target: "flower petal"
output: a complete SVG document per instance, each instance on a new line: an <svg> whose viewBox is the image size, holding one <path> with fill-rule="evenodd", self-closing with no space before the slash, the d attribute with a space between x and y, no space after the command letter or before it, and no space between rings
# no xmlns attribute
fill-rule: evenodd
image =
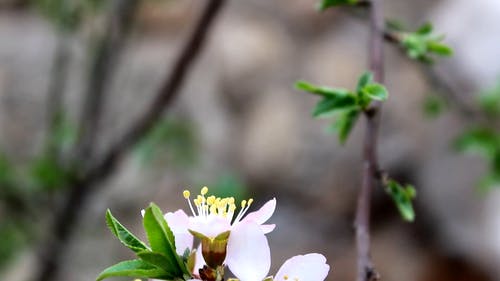
<svg viewBox="0 0 500 281"><path fill-rule="evenodd" d="M196 250L195 264L193 270L193 274L197 275L199 274L199 270L203 268L204 265L206 265L206 263L203 257L202 252L201 243L198 248Z"/></svg>
<svg viewBox="0 0 500 281"><path fill-rule="evenodd" d="M248 221L250 220L255 222L258 224L262 224L264 223L271 217L275 210L276 206L276 199L274 198L270 200L265 204L258 210L250 213L245 216L242 221L243 222Z"/></svg>
<svg viewBox="0 0 500 281"><path fill-rule="evenodd" d="M193 217L189 217L189 224L188 228L194 231L202 234L207 237L214 238L218 235L231 229L231 225L229 220L225 218L218 216L214 216L210 215L207 217L199 217L201 216Z"/></svg>
<svg viewBox="0 0 500 281"><path fill-rule="evenodd" d="M267 239L259 225L254 222L247 222L245 223L240 223L232 229L229 239L227 249L226 264L235 276L242 281L260 281L264 279L268 273L271 261L270 256L270 250Z"/></svg>
<svg viewBox="0 0 500 281"><path fill-rule="evenodd" d="M266 234L270 233L271 232L275 229L276 225L274 224L268 224L264 225L261 225L260 227L262 231Z"/></svg>
<svg viewBox="0 0 500 281"><path fill-rule="evenodd" d="M291 258L286 261L285 262L278 271L273 281L283 281L287 280L296 281L323 281L326 277L330 268L330 266L326 264L326 259L323 255L315 253L303 255L298 255Z"/></svg>
<svg viewBox="0 0 500 281"><path fill-rule="evenodd" d="M175 237L175 241L176 251L178 255L183 255L186 250L187 249L191 250L193 246L193 242L194 238L188 231L189 218L183 210L179 210L173 213L171 212L165 214L164 216Z"/></svg>
<svg viewBox="0 0 500 281"><path fill-rule="evenodd" d="M189 218L187 214L181 209L180 209L175 212L169 212L164 215L164 217L172 231L175 232L187 232L189 222Z"/></svg>

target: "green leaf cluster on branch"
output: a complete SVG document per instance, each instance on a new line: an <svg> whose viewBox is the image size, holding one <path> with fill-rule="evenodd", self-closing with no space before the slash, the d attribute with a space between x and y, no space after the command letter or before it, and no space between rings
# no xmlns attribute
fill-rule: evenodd
<svg viewBox="0 0 500 281"><path fill-rule="evenodd" d="M304 81L299 81L295 83L295 88L323 97L317 104L312 113L313 117L317 118L322 117L329 117L334 115L336 120L333 124L332 129L337 130L340 143L344 144L362 111L367 111L369 106L372 101L385 101L388 97L388 91L383 85L373 82L373 76L371 72L366 72L359 78L357 86L355 91L339 88L333 88L321 86L316 86Z"/></svg>
<svg viewBox="0 0 500 281"><path fill-rule="evenodd" d="M468 129L455 140L455 148L462 153L468 153L478 155L485 159L487 161L489 170L479 183L479 187L483 190L488 190L494 187L500 187L500 133L490 128L484 127L476 127Z"/></svg>
<svg viewBox="0 0 500 281"><path fill-rule="evenodd" d="M455 149L463 153L477 155L483 158L487 163L488 170L479 182L478 187L483 191L487 191L500 186L500 132L497 121L500 116L500 82L493 87L482 92L478 97L477 104L481 114L485 117L484 120L479 120L465 130L455 139L454 144Z"/></svg>
<svg viewBox="0 0 500 281"><path fill-rule="evenodd" d="M107 278L120 276L150 278L165 280L185 280L189 279L188 261L189 257L182 257L177 255L175 245L175 238L160 209L157 205L152 203L145 211L143 223L150 246L141 241L122 225L108 210L106 214L106 218L107 224L111 231L121 242L124 245L136 253L138 259L121 262L105 269L96 280L99 281Z"/></svg>
<svg viewBox="0 0 500 281"><path fill-rule="evenodd" d="M431 23L426 23L420 26L417 30L413 32L405 30L400 24L390 21L387 23L388 33L387 35L397 42L410 58L425 63L433 63L436 56L443 57L447 57L453 55L453 50L447 45L443 43L444 37L443 35L437 35L433 33L433 27Z"/></svg>

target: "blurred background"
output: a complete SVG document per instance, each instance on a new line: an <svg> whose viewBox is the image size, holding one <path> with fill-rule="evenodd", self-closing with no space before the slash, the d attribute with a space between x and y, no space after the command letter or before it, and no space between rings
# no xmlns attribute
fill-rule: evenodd
<svg viewBox="0 0 500 281"><path fill-rule="evenodd" d="M59 252L63 254L56 266L60 274L50 280L92 281L104 267L134 256L115 239L105 225L104 212L109 207L117 218L140 237L144 237L140 210L154 200L164 211L187 207L181 193L186 187L195 193L206 184L215 194L255 199L254 208L276 196L278 208L270 221L278 226L269 236L273 260L272 273L290 256L312 252L324 253L332 267L328 280L354 280L355 262L353 219L361 172L361 152L364 120L360 120L344 147L338 144L337 136L326 131L331 120L314 120L310 113L318 98L293 89L293 84L298 78L329 86L354 88L359 74L366 70L368 30L364 9L342 8L319 13L315 10L316 0L230 0L217 20L206 45L180 91L152 129L122 155L116 167L103 181L85 187L92 190L87 199L74 205L76 228L62 248L48 243L57 233L53 226L57 213L67 202L73 188L71 181L106 153L146 109L167 76L205 1L195 0L142 0L131 6L121 7L128 1L70 0L0 0L0 274L2 280L36 280L40 262ZM411 31L429 20L454 50L454 57L437 60L435 66L423 66L405 56L399 48L386 44L386 82L391 98L384 104L379 145L380 165L397 180L414 184L418 192L415 223L404 223L389 196L380 187L373 196L372 238L374 263L385 281L482 281L500 279L500 194L488 174L496 174L487 157L500 143L495 141L484 157L459 153L453 149L453 141L472 125L498 129L495 117L475 102L482 92L500 96L496 88L500 71L500 2L493 0L427 0L417 1L385 0L386 18L402 21Z"/></svg>

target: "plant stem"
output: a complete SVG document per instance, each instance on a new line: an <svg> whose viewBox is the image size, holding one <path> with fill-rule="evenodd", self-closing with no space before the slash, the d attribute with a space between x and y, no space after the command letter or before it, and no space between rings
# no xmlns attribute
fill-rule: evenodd
<svg viewBox="0 0 500 281"><path fill-rule="evenodd" d="M379 126L381 102L374 102L365 112L366 126L364 139L363 158L362 187L359 194L355 222L357 251L357 281L369 281L378 280L379 277L372 263L370 252L370 225L371 193L375 186L378 168L377 150L377 139ZM370 28L369 61L370 69L373 73L375 82L383 83L384 78L383 51L383 32L384 23L382 5L382 0L372 0L370 8Z"/></svg>

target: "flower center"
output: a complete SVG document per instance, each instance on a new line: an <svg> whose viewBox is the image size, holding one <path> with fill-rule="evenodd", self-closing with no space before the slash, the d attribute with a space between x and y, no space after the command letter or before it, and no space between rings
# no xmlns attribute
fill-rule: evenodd
<svg viewBox="0 0 500 281"><path fill-rule="evenodd" d="M253 202L253 198L241 201L241 210L234 216L236 208L235 200L234 197L226 197L224 198L212 196L214 195L207 196L208 190L206 186L201 189L200 194L196 196L196 198L191 201L190 196L191 195L189 190L184 190L183 193L184 198L188 201L189 206L193 216L194 217L202 218L207 220L216 217L224 218L234 223L240 221L246 213Z"/></svg>

